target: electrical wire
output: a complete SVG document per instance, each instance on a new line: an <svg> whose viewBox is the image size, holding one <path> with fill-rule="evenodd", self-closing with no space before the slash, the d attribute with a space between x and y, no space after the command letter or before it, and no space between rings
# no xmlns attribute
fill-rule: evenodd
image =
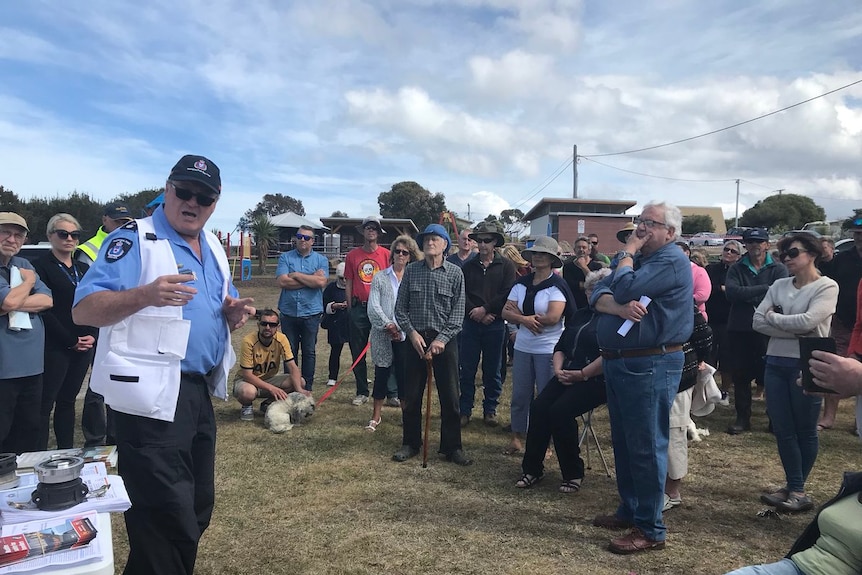
<svg viewBox="0 0 862 575"><path fill-rule="evenodd" d="M619 152L596 154L579 154L579 157L589 158L592 157L603 157L630 154L662 148L690 141L725 131L750 123L757 121L802 105L853 86L862 83L862 79L856 81L813 97L751 119L698 135L662 144L636 149Z"/></svg>
<svg viewBox="0 0 862 575"><path fill-rule="evenodd" d="M706 183L727 182L735 182L737 178L723 179L687 179L661 176L643 173L625 169L614 166L592 159L593 158L579 156L579 158L584 159L602 166L624 172L641 176L659 179L684 182Z"/></svg>
<svg viewBox="0 0 862 575"><path fill-rule="evenodd" d="M531 190L530 195L517 202L513 207L521 206L545 189L554 181L566 170L574 163L575 159L574 155L571 155L561 167L557 169L555 173L538 186L535 191Z"/></svg>

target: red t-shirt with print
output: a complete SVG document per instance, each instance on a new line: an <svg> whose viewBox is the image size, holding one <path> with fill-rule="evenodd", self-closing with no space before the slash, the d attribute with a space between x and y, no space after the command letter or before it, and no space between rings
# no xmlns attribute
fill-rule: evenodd
<svg viewBox="0 0 862 575"><path fill-rule="evenodd" d="M376 273L390 266L390 252L387 248L378 246L375 251L368 253L361 247L355 248L348 253L345 264L345 278L352 280L352 296L357 298L362 302L368 301L372 279Z"/></svg>

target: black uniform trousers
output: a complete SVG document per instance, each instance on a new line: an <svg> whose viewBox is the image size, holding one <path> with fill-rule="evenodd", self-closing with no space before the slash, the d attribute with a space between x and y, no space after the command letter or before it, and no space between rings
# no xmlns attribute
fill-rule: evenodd
<svg viewBox="0 0 862 575"><path fill-rule="evenodd" d="M132 507L124 513L130 548L125 574L193 574L199 540L210 521L214 504L214 466L216 431L215 419L206 381L203 376L182 374L174 422L168 422L114 411L118 444L118 468L130 496Z"/></svg>
<svg viewBox="0 0 862 575"><path fill-rule="evenodd" d="M440 449L438 453L449 454L462 448L459 403L459 362L456 339L452 339L446 344L443 353L433 357L432 365L441 411ZM427 375L427 361L420 356L408 342L404 355L405 383L402 397L403 421L403 445L408 445L418 450L422 445L422 407ZM422 334L428 344L435 338Z"/></svg>

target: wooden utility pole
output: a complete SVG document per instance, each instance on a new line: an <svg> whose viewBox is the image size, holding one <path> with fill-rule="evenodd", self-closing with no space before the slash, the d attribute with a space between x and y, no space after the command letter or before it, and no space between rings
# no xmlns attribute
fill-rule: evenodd
<svg viewBox="0 0 862 575"><path fill-rule="evenodd" d="M573 145L573 198L578 200L578 162L577 145Z"/></svg>
<svg viewBox="0 0 862 575"><path fill-rule="evenodd" d="M736 179L736 199L735 222L735 227L739 227L739 188L740 180Z"/></svg>

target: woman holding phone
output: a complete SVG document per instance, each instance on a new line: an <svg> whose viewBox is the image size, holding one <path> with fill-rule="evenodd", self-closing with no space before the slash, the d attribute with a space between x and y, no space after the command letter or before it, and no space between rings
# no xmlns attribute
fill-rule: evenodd
<svg viewBox="0 0 862 575"><path fill-rule="evenodd" d="M805 492L805 481L816 459L819 445L816 427L822 401L820 397L806 394L796 383L800 376L800 352L799 337L825 337L829 335L831 317L834 313L838 294L838 284L833 280L820 274L816 265L823 254L821 242L812 234L801 232L782 238L778 244L779 258L786 266L791 276L777 280L771 285L764 299L753 314L753 329L770 337L767 349L765 375L767 409L771 420L780 458L786 475L786 486L774 493L761 495L761 501L783 511L798 512L813 509L813 503Z"/></svg>

